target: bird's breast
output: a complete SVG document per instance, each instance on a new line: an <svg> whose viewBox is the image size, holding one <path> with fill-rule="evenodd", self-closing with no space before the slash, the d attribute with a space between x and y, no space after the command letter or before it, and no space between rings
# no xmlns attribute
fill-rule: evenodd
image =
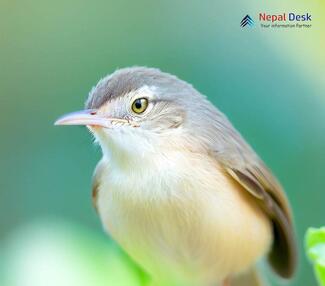
<svg viewBox="0 0 325 286"><path fill-rule="evenodd" d="M189 276L191 281L205 282L209 283L209 279L222 279L230 273L236 273L244 270L252 264L267 251L271 243L271 227L267 218L254 202L251 197L226 175L216 161L208 156L189 152L176 152L172 154L162 154L152 159L151 163L146 165L139 164L136 168L130 168L126 171L110 166L103 175L98 194L98 210L105 228L112 236L132 257L153 275L159 277L171 276L175 280L182 280Z"/></svg>

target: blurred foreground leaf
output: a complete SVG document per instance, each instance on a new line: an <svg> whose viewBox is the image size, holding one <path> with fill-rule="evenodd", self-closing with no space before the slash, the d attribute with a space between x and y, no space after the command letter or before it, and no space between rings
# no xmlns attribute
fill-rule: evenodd
<svg viewBox="0 0 325 286"><path fill-rule="evenodd" d="M14 232L5 244L5 249L4 253L1 257L2 262L5 261L3 269L4 281L0 281L1 285L10 286L120 286L138 286L142 285L140 272L137 268L116 245L109 241L109 239L93 232L90 230L70 223L53 221L44 221L23 227Z"/></svg>
<svg viewBox="0 0 325 286"><path fill-rule="evenodd" d="M325 286L325 227L323 227L318 229L316 228L309 228L306 235L306 246L307 254L309 258L313 263L316 276L320 285Z"/></svg>

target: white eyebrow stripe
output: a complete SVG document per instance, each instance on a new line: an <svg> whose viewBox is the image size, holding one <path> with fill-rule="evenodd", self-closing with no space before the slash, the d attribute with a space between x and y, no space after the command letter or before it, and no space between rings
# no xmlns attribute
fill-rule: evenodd
<svg viewBox="0 0 325 286"><path fill-rule="evenodd" d="M143 86L136 90L133 90L131 91L127 94L128 96L136 98L137 97L144 97L150 99L152 99L154 96L154 94L158 87L154 86L143 85Z"/></svg>

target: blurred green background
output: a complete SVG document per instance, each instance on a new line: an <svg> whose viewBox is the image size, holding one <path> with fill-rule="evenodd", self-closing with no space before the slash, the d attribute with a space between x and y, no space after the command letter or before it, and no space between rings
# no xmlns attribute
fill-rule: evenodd
<svg viewBox="0 0 325 286"><path fill-rule="evenodd" d="M153 66L177 75L191 83L224 111L280 179L293 205L300 249L303 247L303 234L308 226L325 225L325 37L325 4L321 1L260 1L256 0L236 1L129 1L76 1L0 0L0 187L0 285L13 286L44 285L141 285L145 278L104 234L95 212L91 207L90 190L91 175L100 155L98 148L93 146L85 128L55 128L52 123L61 114L82 108L89 90L102 77L120 67L139 65ZM262 30L257 23L253 29L241 29L238 23L248 13L257 21L258 12L279 13L292 12L312 14L312 29L284 29ZM300 271L291 285L316 285L310 266L301 250Z"/></svg>

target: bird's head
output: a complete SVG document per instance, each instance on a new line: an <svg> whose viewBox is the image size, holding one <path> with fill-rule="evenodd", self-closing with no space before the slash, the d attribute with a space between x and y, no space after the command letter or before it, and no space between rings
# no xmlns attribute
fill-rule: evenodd
<svg viewBox="0 0 325 286"><path fill-rule="evenodd" d="M131 159L137 157L143 157L149 152L156 152L165 148L181 148L188 143L193 147L193 143L190 138L192 129L199 129L203 126L201 122L210 106L203 96L187 83L169 74L164 73L157 69L140 67L132 67L118 70L99 81L97 85L92 89L86 102L86 109L65 115L56 121L55 125L85 125L90 129L101 146L104 154L111 157Z"/></svg>

